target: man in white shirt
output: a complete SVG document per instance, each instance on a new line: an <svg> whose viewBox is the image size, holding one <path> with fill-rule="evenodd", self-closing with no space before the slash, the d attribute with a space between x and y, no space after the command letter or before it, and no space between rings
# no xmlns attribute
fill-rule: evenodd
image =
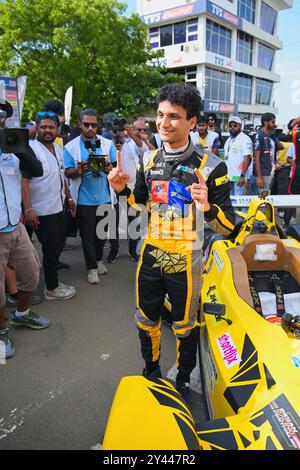
<svg viewBox="0 0 300 470"><path fill-rule="evenodd" d="M232 116L229 121L229 128L230 136L226 141L224 148L225 161L228 168L228 173L231 183L231 195L243 195L245 190L245 183L247 171L253 155L253 145L251 139L241 130L242 122L240 118L236 116Z"/></svg>
<svg viewBox="0 0 300 470"><path fill-rule="evenodd" d="M218 149L220 146L219 135L215 132L208 130L208 121L206 116L200 116L197 122L197 131L190 134L191 136L192 143L201 147L202 149L211 151L218 156Z"/></svg>
<svg viewBox="0 0 300 470"><path fill-rule="evenodd" d="M37 139L29 143L31 147L42 164L43 168L43 176L30 178L23 177L22 184L22 192L24 207L25 220L28 225L35 230L38 239L42 245L43 257L43 265L46 285L44 295L47 300L69 299L75 296L76 292L74 287L65 285L59 282L57 276L58 260L65 243L65 218L63 210L66 194L68 198L68 206L75 216L75 207L64 178L64 167L61 147L54 142L58 134L58 119L55 112L37 112Z"/></svg>
<svg viewBox="0 0 300 470"><path fill-rule="evenodd" d="M124 135L124 141L121 150L121 159L124 170L129 177L128 186L132 191L134 189L136 181L136 173L139 166L139 161L145 152L150 150L149 144L152 150L152 145L146 142L146 138L141 140L142 135L146 134L145 121L139 120L134 122L134 129L127 125ZM136 235L136 233L132 234L130 230L128 230L128 252L129 258L133 261L138 261L137 246L139 239ZM140 213L136 211L133 214L134 209L127 205L128 217L128 227L139 217ZM134 224L136 228L135 232L138 232L138 226Z"/></svg>

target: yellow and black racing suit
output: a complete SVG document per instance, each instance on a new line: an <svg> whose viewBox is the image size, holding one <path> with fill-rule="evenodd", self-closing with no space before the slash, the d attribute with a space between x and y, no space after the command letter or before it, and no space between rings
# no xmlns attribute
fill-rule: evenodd
<svg viewBox="0 0 300 470"><path fill-rule="evenodd" d="M230 199L230 184L227 174L227 165L211 152L205 153L199 148L190 143L186 151L174 158L165 152L163 148L145 153L140 162L140 166L137 172L136 184L133 193L128 187L118 195L126 195L130 205L142 204L147 206L149 214L149 222L147 235L142 247L136 275L136 314L135 319L139 332L142 353L148 371L156 370L160 356L161 318L165 295L168 294L172 307L173 330L176 337L178 378L185 381L189 381L190 372L195 368L197 344L196 325L202 278L202 249L197 244L201 235L201 224L197 224L197 218L200 213L186 188L199 181L193 169L199 168L208 188L208 197L211 207L204 215L206 222L215 231L227 235L234 229L234 213Z"/></svg>

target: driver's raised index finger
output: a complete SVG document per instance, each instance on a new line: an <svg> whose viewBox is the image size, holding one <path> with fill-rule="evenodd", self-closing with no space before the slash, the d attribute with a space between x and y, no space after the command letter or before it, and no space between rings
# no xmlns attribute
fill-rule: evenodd
<svg viewBox="0 0 300 470"><path fill-rule="evenodd" d="M199 183L199 184L203 184L202 185L204 184L206 187L206 183L201 173L198 168L195 168L194 170L196 175L197 175Z"/></svg>
<svg viewBox="0 0 300 470"><path fill-rule="evenodd" d="M119 149L117 152L117 169L120 171L122 171L121 153L121 152Z"/></svg>

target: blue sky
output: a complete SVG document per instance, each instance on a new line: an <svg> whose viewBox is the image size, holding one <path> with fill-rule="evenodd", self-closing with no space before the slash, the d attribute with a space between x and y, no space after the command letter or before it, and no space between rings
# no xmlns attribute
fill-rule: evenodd
<svg viewBox="0 0 300 470"><path fill-rule="evenodd" d="M299 33L300 17L300 0L294 0L294 8L279 12L278 34L279 38L283 41L284 45L283 50L277 53L276 62L276 72L281 75L281 80L280 84L275 85L275 91L274 96L275 106L279 109L277 120L279 125L285 124L293 117L300 115L300 37ZM128 0L128 13L136 12L136 0Z"/></svg>

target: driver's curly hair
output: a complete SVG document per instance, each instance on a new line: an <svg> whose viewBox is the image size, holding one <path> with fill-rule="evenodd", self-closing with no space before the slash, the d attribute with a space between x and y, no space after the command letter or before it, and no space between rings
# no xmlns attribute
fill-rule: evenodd
<svg viewBox="0 0 300 470"><path fill-rule="evenodd" d="M187 119L190 119L195 116L199 119L201 108L201 97L199 91L195 86L191 85L187 85L174 83L170 83L163 86L159 91L157 98L157 104L158 104L164 101L168 101L172 104L181 105L187 112Z"/></svg>

